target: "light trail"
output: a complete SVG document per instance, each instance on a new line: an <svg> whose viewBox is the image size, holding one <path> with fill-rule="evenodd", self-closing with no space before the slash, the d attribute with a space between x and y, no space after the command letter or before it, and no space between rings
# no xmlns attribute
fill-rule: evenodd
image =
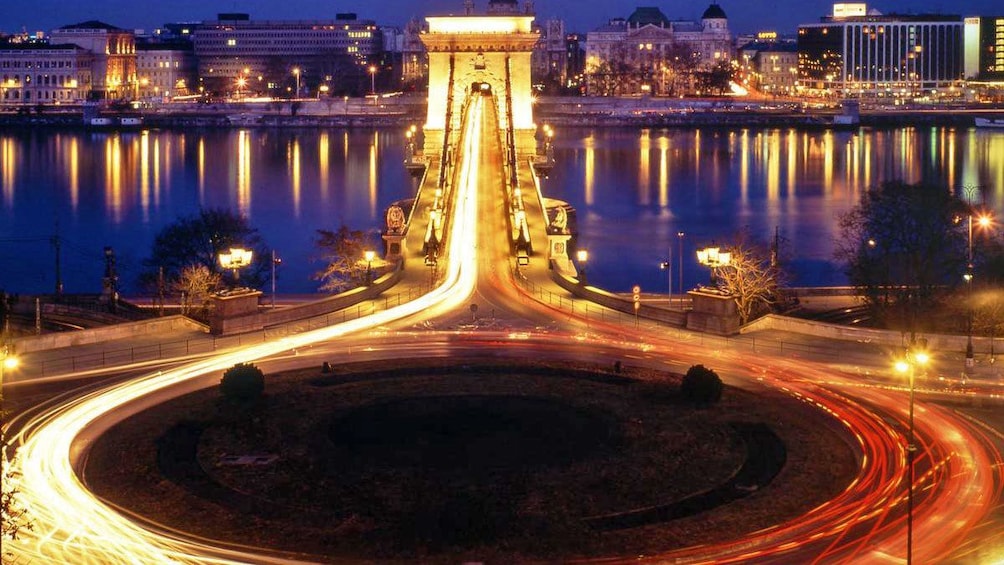
<svg viewBox="0 0 1004 565"><path fill-rule="evenodd" d="M90 440L116 422L163 400L157 395L171 389L171 397L181 390L197 390L211 384L219 372L239 362L247 362L374 328L421 313L454 310L474 292L477 279L477 253L473 238L464 236L476 231L478 163L483 99L476 95L469 109L464 132L446 274L443 283L429 293L411 302L340 324L252 346L178 368L150 375L86 395L40 416L25 425L13 442L20 445L10 468L18 478L16 487L20 492L18 500L30 514L34 530L22 532L20 538L4 545L20 562L100 564L127 563L198 563L283 562L280 558L263 559L256 551L247 552L194 542L183 534L147 529L103 503L85 488L75 472L86 455Z"/></svg>

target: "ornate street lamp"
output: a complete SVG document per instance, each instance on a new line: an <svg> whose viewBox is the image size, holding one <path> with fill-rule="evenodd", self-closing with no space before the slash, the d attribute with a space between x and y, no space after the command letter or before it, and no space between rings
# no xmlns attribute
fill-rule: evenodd
<svg viewBox="0 0 1004 565"><path fill-rule="evenodd" d="M300 92L300 81L301 69L298 67L294 67L292 70L293 75L295 76L296 86L295 94L294 98L298 99Z"/></svg>
<svg viewBox="0 0 1004 565"><path fill-rule="evenodd" d="M371 76L371 95L375 95L375 76L378 68L374 65L368 67L368 71Z"/></svg>
<svg viewBox="0 0 1004 565"><path fill-rule="evenodd" d="M698 262L710 268L710 284L712 287L716 286L716 269L720 267L727 266L731 263L731 253L726 251L721 251L719 247L711 246L697 251Z"/></svg>
<svg viewBox="0 0 1004 565"><path fill-rule="evenodd" d="M230 248L228 252L220 253L219 258L220 264L222 268L231 270L233 271L235 287L239 279L239 269L251 264L253 256L253 251L241 248Z"/></svg>
<svg viewBox="0 0 1004 565"><path fill-rule="evenodd" d="M974 366L974 349L972 340L973 324L972 282L974 275L973 238L973 222L974 216L970 213L968 217L968 251L967 270L963 277L967 285L968 318L967 323L967 339L965 363L965 372L971 372ZM991 217L987 215L981 215L976 218L978 226L985 229L991 225Z"/></svg>

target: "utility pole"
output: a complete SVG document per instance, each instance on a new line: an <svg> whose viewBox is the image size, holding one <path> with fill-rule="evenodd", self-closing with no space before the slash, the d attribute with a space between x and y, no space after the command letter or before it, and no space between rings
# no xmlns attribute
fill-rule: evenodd
<svg viewBox="0 0 1004 565"><path fill-rule="evenodd" d="M117 309L118 292L117 291L117 282L118 278L114 252L112 247L108 246L104 247L105 265L105 270L103 280L103 291L104 297L108 302L110 312L115 313Z"/></svg>
<svg viewBox="0 0 1004 565"><path fill-rule="evenodd" d="M160 266L158 270L158 315L163 317L164 313L164 299L165 293L164 270L163 266Z"/></svg>
<svg viewBox="0 0 1004 565"><path fill-rule="evenodd" d="M61 260L60 256L61 244L57 227L57 232L50 240L55 252L55 293L57 301L61 299L63 294L63 283L61 275Z"/></svg>

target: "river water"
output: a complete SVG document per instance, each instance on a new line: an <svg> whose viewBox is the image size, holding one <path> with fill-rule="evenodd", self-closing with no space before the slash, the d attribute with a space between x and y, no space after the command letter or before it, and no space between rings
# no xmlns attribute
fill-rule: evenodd
<svg viewBox="0 0 1004 565"><path fill-rule="evenodd" d="M104 133L46 130L0 130L0 288L19 293L51 292L55 284L54 238L58 237L65 292L100 292L105 245L114 248L124 293L132 292L156 233L182 215L192 215L202 208L228 208L244 214L282 258L278 285L279 293L310 293L318 288L310 275L319 269L313 241L317 229L336 229L341 225L377 232L382 227L384 210L391 202L412 196L418 185L403 168L405 136L398 129L326 129L164 130ZM714 242L725 243L741 228L766 241L778 230L796 286L840 285L846 280L832 256L840 216L855 205L865 189L888 179L944 183L972 201L1004 211L1004 131L907 127L845 131L764 128L564 129L555 138L556 167L542 185L544 195L569 202L576 209L580 246L589 248L589 282L620 292L638 283L645 292L666 292L669 279L658 263L672 258L674 291L679 291L679 250L682 246L684 287L707 281L708 271L697 263L694 250Z"/></svg>

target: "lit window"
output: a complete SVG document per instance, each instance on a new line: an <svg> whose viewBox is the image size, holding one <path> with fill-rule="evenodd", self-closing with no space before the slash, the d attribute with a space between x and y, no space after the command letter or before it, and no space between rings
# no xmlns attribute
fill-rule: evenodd
<svg viewBox="0 0 1004 565"><path fill-rule="evenodd" d="M230 46L236 46L236 39L232 38L228 39L227 40L227 45Z"/></svg>

